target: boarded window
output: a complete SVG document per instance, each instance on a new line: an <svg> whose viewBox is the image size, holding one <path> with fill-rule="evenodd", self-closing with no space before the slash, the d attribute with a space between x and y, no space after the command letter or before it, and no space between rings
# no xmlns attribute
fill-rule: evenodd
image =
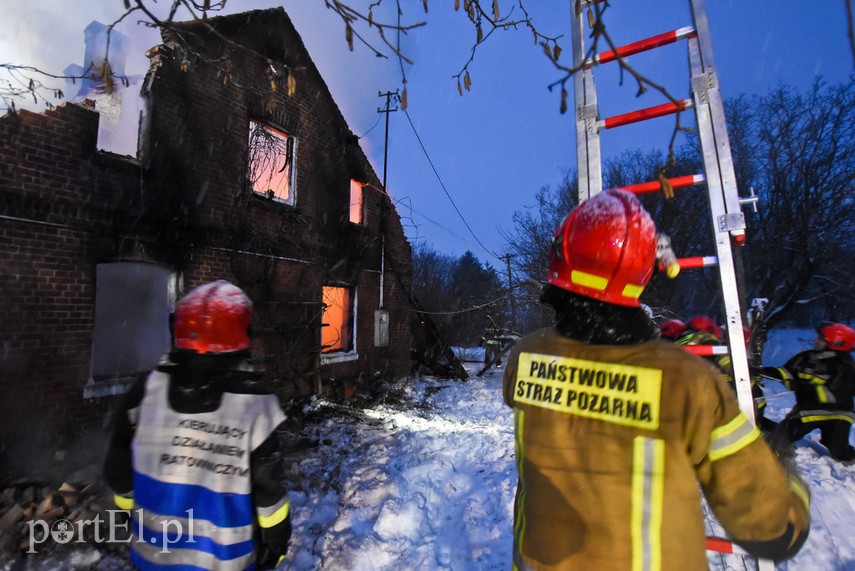
<svg viewBox="0 0 855 571"><path fill-rule="evenodd" d="M271 199L293 205L295 201L295 191L296 171L295 167L296 139L283 131L250 119L249 124L248 157L248 177L254 192Z"/></svg>
<svg viewBox="0 0 855 571"><path fill-rule="evenodd" d="M167 269L150 263L120 262L97 265L96 272L95 320L92 347L90 380L85 389L87 398L122 392L134 375L148 371L155 367L164 353L171 348L169 317L175 297L175 275Z"/></svg>
<svg viewBox="0 0 855 571"><path fill-rule="evenodd" d="M353 350L353 311L354 303L352 289L345 287L323 286L323 295L322 334L322 353L347 352Z"/></svg>
<svg viewBox="0 0 855 571"><path fill-rule="evenodd" d="M364 201L363 194L363 184L351 179L350 184L350 214L349 219L351 223L360 224L364 224L363 205Z"/></svg>

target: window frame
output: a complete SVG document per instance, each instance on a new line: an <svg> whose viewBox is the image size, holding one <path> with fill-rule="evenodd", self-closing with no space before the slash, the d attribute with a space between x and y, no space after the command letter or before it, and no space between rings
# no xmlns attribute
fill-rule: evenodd
<svg viewBox="0 0 855 571"><path fill-rule="evenodd" d="M350 180L349 218L349 223L356 225L363 226L367 225L365 203L365 189L367 184L352 178ZM359 220L354 222L354 187L358 187L359 191Z"/></svg>
<svg viewBox="0 0 855 571"><path fill-rule="evenodd" d="M90 349L88 379L83 389L84 398L96 398L125 393L137 378L155 368L162 357L172 346L170 315L173 311L183 282L181 274L167 267L146 261L121 260L95 264L95 293L92 335ZM125 350L121 356L113 356L115 343L123 344ZM127 304L127 296L138 299L140 303Z"/></svg>
<svg viewBox="0 0 855 571"><path fill-rule="evenodd" d="M297 160L299 142L298 138L272 123L259 118L250 116L248 120L247 142L246 175L250 190L253 195L286 205L295 206L297 202ZM290 170L288 174L288 198L281 198L275 191L271 194L270 189L262 191L256 189L256 184L253 180L253 156L252 141L254 130L254 125L279 138L284 138L286 161L290 163ZM273 171L273 167L265 170Z"/></svg>
<svg viewBox="0 0 855 571"><path fill-rule="evenodd" d="M320 362L322 365L341 362L353 361L358 359L357 344L358 337L357 332L358 299L357 288L347 284L340 284L333 283L322 285L321 300L322 298L321 323L321 329L319 343L321 347L320 356ZM323 351L323 325L326 314L326 307L323 303L324 297L324 292L326 288L334 288L343 289L348 292L350 299L350 309L349 314L350 322L349 327L350 337L349 348L345 349Z"/></svg>

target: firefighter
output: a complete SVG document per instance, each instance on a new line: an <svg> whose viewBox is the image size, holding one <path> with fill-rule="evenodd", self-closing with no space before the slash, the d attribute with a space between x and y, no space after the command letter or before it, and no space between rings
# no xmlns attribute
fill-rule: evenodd
<svg viewBox="0 0 855 571"><path fill-rule="evenodd" d="M696 315L690 319L684 332L674 340L677 345L699 345L726 346L722 340L724 333L711 317L704 315ZM750 384L754 409L755 423L766 435L771 434L777 423L765 417L766 401L761 378L757 375L751 375ZM726 353L719 355L712 355L706 358L721 371L734 393L736 393L732 361L730 355ZM750 330L744 327L743 332L746 350L750 344L751 336Z"/></svg>
<svg viewBox="0 0 855 571"><path fill-rule="evenodd" d="M586 200L566 217L554 235L546 284L541 300L556 309L557 325L534 332L519 340L508 358L503 381L504 402L514 410L516 461L519 476L514 509L514 569L705 569L707 565L700 487L728 535L755 557L780 560L793 556L802 546L809 532L809 494L800 480L783 466L738 405L722 376L703 360L658 337L657 327L639 305L639 297L654 271L656 239L654 224L634 194L611 189Z"/></svg>
<svg viewBox="0 0 855 571"><path fill-rule="evenodd" d="M259 376L249 364L252 303L241 289L222 279L196 288L180 300L174 316L175 348L144 381L132 387L117 418L104 469L105 480L114 491L118 508L131 510L131 558L139 569L242 569L270 567L286 553L291 531L288 494L283 484L284 473L276 430L286 420L276 396L264 387Z"/></svg>
<svg viewBox="0 0 855 571"><path fill-rule="evenodd" d="M501 368L502 364L501 353L501 347L500 338L502 331L495 323L492 318L488 316L488 323L485 329L484 335L482 336L481 341L485 348L484 364L486 368L495 362L497 368Z"/></svg>
<svg viewBox="0 0 855 571"><path fill-rule="evenodd" d="M855 461L855 450L849 443L849 436L855 413L853 409L853 394L855 390L855 363L849 352L855 347L855 330L846 325L838 323L823 323L818 327L813 349L796 354L782 367L761 367L761 375L780 381L795 393L796 403L772 435L774 444L782 446L800 439L815 429L819 429L821 433L821 444L826 447L833 458L839 461L849 463Z"/></svg>
<svg viewBox="0 0 855 571"><path fill-rule="evenodd" d="M705 315L696 315L689 319L683 331L675 338L675 342L680 345L722 345L722 331L712 318Z"/></svg>

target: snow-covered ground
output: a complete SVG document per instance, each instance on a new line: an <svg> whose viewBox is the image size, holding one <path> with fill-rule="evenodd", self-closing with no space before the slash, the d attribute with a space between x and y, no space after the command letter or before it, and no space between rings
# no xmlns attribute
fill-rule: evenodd
<svg viewBox="0 0 855 571"><path fill-rule="evenodd" d="M425 379L408 382L406 396L426 406L411 411L396 406L382 406L364 412L375 423L356 425L329 420L317 428L320 440L330 443L317 456L303 461L294 468L308 475L310 482L306 489L291 493L296 529L286 569L344 569L383 570L450 569L461 570L510 569L512 533L512 506L516 480L513 451L512 412L501 404L501 371L490 370L483 378L472 377L468 382ZM796 460L813 494L811 537L798 556L778 569L807 570L855 570L855 467L845 467L830 459L818 442L818 434L813 434L796 445ZM792 395L779 386L770 387L769 417L779 421L793 404ZM754 562L738 556L707 553L711 569L754 569ZM709 533L720 532L716 522L709 521ZM466 368L475 372L480 365L471 363Z"/></svg>
<svg viewBox="0 0 855 571"><path fill-rule="evenodd" d="M404 388L406 398L423 405L416 408L397 405L379 407L364 411L371 424L353 425L327 419L318 429L318 439L330 445L320 447L318 456L304 460L295 469L305 473L317 489L291 492L295 531L286 569L508 569L511 560L512 512L515 483L512 411L502 406L500 373L493 373L467 382L427 379L410 381ZM473 375L480 364L466 364Z"/></svg>
<svg viewBox="0 0 855 571"><path fill-rule="evenodd" d="M303 436L319 445L290 459L293 484L291 491L294 534L283 570L510 570L512 539L512 509L516 480L514 461L512 411L501 403L501 372L494 369L481 378L474 377L482 363L469 361L465 367L474 375L467 382L431 378L412 379L397 387L385 402L365 408L344 407L321 398L312 400L302 411L308 421ZM855 466L843 466L830 459L818 442L818 434L812 434L796 444L796 461L812 492L812 527L809 541L795 559L777 568L792 570L855 570ZM59 560L31 561L28 569L120 569L121 561L89 549ZM769 417L779 421L793 404L793 397L775 382L767 383ZM754 569L754 562L738 556L707 552L711 570ZM793 343L788 335L785 357L766 360L766 364L779 364L795 352L808 347L814 334L806 332L807 339ZM717 523L709 521L708 532L718 533Z"/></svg>

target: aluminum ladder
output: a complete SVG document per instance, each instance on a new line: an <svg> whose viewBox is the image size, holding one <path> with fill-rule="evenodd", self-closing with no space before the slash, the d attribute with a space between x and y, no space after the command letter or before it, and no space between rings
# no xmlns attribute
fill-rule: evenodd
<svg viewBox="0 0 855 571"><path fill-rule="evenodd" d="M754 411L749 372L733 247L743 245L745 241L745 218L741 207L757 199L740 197L737 190L723 106L713 59L707 19L702 0L690 0L694 25L661 34L592 56L586 53L583 10L598 1L575 0L572 15L574 68L581 68L574 76L577 154L580 201L595 195L603 190L599 131L693 109L696 117L705 173L671 178L669 182L674 189L703 185L707 187L717 255L677 259L682 270L711 266L718 266L727 327L729 353L733 364L735 381L741 410L753 421ZM596 66L675 42L681 40L687 40L690 64L692 97L601 119L599 115L593 73ZM660 182L652 181L621 188L638 194L659 191Z"/></svg>
<svg viewBox="0 0 855 571"><path fill-rule="evenodd" d="M732 360L734 379L740 409L751 421L755 422L737 274L737 266L741 275L741 258L735 261L733 248L745 244L745 219L741 206L756 202L756 197L740 198L737 188L723 104L716 74L707 18L703 0L689 0L693 25L666 32L597 54L586 51L586 12L603 0L572 0L571 9L574 85L579 201L591 197L602 191L600 131L694 109L705 173L671 178L667 180L674 189L705 185L709 195L710 213L716 248L716 255L677 259L682 270L717 265L727 325L728 347L695 346L691 352L706 355L728 352ZM600 119L593 72L597 66L683 40L688 44L691 97ZM730 542L708 537L707 546L709 550L745 554ZM636 194L660 191L659 180L621 187ZM757 560L757 570L774 570L773 561ZM728 551L723 544L730 544L732 550Z"/></svg>

